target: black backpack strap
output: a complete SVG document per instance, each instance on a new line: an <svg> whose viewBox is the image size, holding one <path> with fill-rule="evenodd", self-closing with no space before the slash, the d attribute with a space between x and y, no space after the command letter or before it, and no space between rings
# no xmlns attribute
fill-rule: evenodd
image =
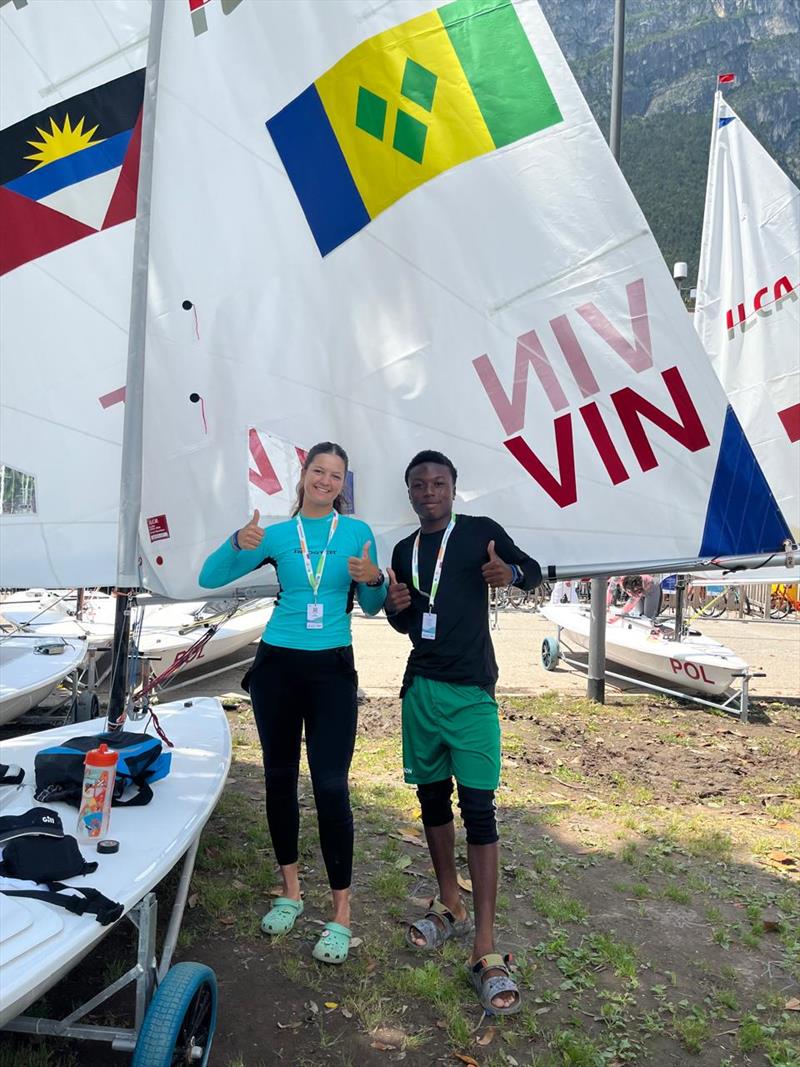
<svg viewBox="0 0 800 1067"><path fill-rule="evenodd" d="M36 899L62 907L76 915L92 914L102 926L107 926L118 920L123 912L123 905L108 898L95 889L69 886L59 882L48 883L48 890L0 890L4 895ZM57 890L71 889L83 896L76 896Z"/></svg>
<svg viewBox="0 0 800 1067"><path fill-rule="evenodd" d="M153 795L153 790L147 780L133 780L134 785L138 786L139 791L136 795L128 800L121 800L117 799L113 800L113 807L117 808L122 807L128 807L143 806L151 802Z"/></svg>

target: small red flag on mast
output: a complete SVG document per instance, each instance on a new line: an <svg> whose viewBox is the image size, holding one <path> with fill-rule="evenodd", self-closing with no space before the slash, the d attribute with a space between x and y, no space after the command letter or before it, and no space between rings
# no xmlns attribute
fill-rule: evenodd
<svg viewBox="0 0 800 1067"><path fill-rule="evenodd" d="M729 84L734 84L736 80L736 75L733 73L723 73L718 75L718 85Z"/></svg>

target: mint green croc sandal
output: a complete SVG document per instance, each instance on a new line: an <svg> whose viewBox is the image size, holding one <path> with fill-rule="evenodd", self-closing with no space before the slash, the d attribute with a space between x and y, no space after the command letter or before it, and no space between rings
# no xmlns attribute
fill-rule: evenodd
<svg viewBox="0 0 800 1067"><path fill-rule="evenodd" d="M342 964L347 960L352 934L350 929L335 922L329 922L325 926L312 952L313 957L321 962L331 964Z"/></svg>
<svg viewBox="0 0 800 1067"><path fill-rule="evenodd" d="M290 931L293 927L297 918L303 913L304 907L303 902L279 896L274 902L269 912L262 918L260 926L262 932L272 935L284 934Z"/></svg>

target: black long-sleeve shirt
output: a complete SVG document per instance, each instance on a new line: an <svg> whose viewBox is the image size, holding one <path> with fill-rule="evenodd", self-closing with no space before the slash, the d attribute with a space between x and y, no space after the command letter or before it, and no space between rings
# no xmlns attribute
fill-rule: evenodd
<svg viewBox="0 0 800 1067"><path fill-rule="evenodd" d="M412 600L411 607L387 617L395 630L410 635L413 647L409 657L403 684L404 692L414 675L441 681L492 688L497 681L498 671L489 629L488 587L481 573L482 566L488 562L488 544L494 540L496 554L507 564L515 564L522 570L523 578L518 585L525 590L536 588L543 580L539 564L515 545L504 529L489 517L459 515L448 542L434 608L436 616L436 638L431 640L421 638L422 615L429 610L428 596L414 589L412 581L412 553L416 532L397 543L392 553L392 567L398 582L408 584ZM437 554L444 534L442 530L420 535L419 558L419 579L421 590L430 591Z"/></svg>

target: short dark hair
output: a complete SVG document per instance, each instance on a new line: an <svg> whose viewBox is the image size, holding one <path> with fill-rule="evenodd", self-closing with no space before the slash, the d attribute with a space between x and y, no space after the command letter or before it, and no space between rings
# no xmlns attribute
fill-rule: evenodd
<svg viewBox="0 0 800 1067"><path fill-rule="evenodd" d="M419 452L412 458L405 471L405 484L409 486L409 476L412 469L422 464L431 463L446 466L451 472L454 488L457 480L457 471L451 460L439 451L431 450L424 450Z"/></svg>

